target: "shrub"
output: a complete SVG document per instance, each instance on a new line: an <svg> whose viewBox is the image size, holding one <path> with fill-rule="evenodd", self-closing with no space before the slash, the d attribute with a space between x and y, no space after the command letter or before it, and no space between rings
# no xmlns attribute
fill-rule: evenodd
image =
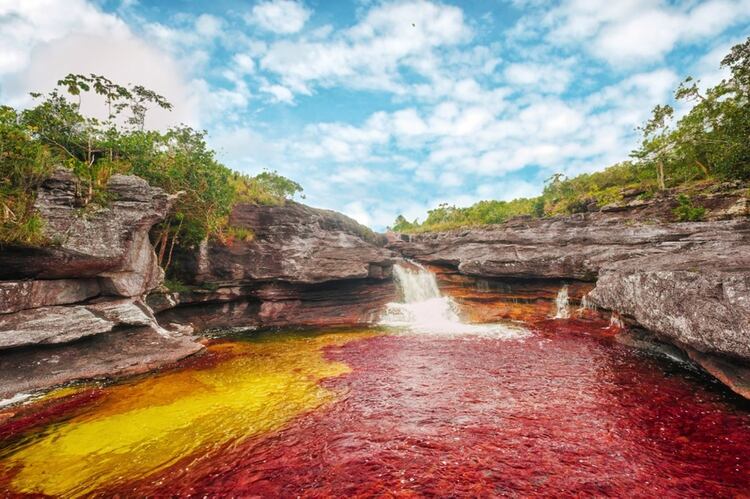
<svg viewBox="0 0 750 499"><path fill-rule="evenodd" d="M678 221L682 222L695 221L699 221L703 219L706 211L705 208L695 206L687 195L682 194L677 197L678 206L673 211Z"/></svg>

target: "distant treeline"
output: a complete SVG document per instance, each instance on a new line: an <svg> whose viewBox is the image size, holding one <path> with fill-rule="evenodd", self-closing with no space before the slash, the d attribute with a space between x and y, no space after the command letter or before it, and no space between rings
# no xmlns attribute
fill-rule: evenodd
<svg viewBox="0 0 750 499"><path fill-rule="evenodd" d="M116 173L135 174L170 193L181 192L167 220L155 228L154 236L158 252L165 265L165 248L173 249L175 245L193 245L208 237L228 241L237 237L253 237L248 231L229 227L228 216L234 203L278 204L302 190L300 185L274 172L267 171L252 177L233 171L220 163L204 141L206 133L182 125L163 132L145 129L148 109L157 108L170 110L173 106L164 97L140 85L121 86L102 76L71 74L58 82L58 87L48 94L31 93L38 102L33 108L22 110L0 105L0 245L50 245L43 235L43 222L33 207L38 186L55 168L64 167L75 173L80 181L79 201L82 211L107 204L106 184L110 176ZM101 119L81 114L81 100L98 94L97 101L104 101L106 118Z"/></svg>
<svg viewBox="0 0 750 499"><path fill-rule="evenodd" d="M698 189L711 182L750 180L750 37L745 42L734 46L720 64L729 70L731 76L703 93L693 78L686 78L675 92L675 99L693 104L690 111L674 123L674 109L669 105L656 105L649 121L638 130L643 134L640 147L631 153L631 159L611 166L601 171L569 178L557 173L548 179L541 196L534 198L522 198L509 201L482 201L464 209L444 204L428 212L428 217L422 222L406 220L403 216L398 216L391 229L398 232L438 231L461 227L501 223L519 214L541 217L587 211L593 206L600 206L620 201L625 190L636 189L642 192L641 197L649 197L661 190L677 187ZM682 196L676 214L679 220L699 219L703 211L692 206L689 198Z"/></svg>

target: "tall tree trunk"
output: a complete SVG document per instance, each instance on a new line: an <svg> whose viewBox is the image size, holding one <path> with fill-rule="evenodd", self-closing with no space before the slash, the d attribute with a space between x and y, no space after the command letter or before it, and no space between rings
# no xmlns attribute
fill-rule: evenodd
<svg viewBox="0 0 750 499"><path fill-rule="evenodd" d="M659 189L662 190L666 189L665 185L664 166L663 162L662 160L658 160L657 178L658 184Z"/></svg>
<svg viewBox="0 0 750 499"><path fill-rule="evenodd" d="M161 268L163 261L166 249L169 226L165 226L160 235L157 244L159 246L158 259L158 263Z"/></svg>
<svg viewBox="0 0 750 499"><path fill-rule="evenodd" d="M183 220L180 220L178 227L173 236L171 243L167 261L165 266L163 268L165 272L170 265L172 260L173 252L176 242L180 234Z"/></svg>

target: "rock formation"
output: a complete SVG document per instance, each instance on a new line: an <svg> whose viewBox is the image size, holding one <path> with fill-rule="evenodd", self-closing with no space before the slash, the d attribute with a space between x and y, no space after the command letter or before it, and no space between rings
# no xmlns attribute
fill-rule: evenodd
<svg viewBox="0 0 750 499"><path fill-rule="evenodd" d="M280 206L237 205L230 216L230 226L250 234L245 240L236 240L231 243L206 242L196 251L178 255L176 264L183 280L193 286L192 291L177 293L155 293L149 297L149 303L161 311L180 305L179 309L163 313L160 320L191 323L198 328L240 326L250 327L313 326L347 326L373 324L383 304L395 298L395 289L390 278L393 263L399 258L384 247L386 239L347 217L332 211L313 208L293 202Z"/></svg>
<svg viewBox="0 0 750 499"><path fill-rule="evenodd" d="M166 215L171 203L170 198L160 189L150 187L144 180L133 176L113 175L108 184L106 194L109 201L105 206L80 206L77 196L79 186L76 177L67 170L61 169L42 184L37 196L36 207L44 222L44 233L50 244L41 248L4 247L0 253L0 364L5 377L0 397L25 389L95 375L114 375L133 371L133 366L148 364L152 367L184 357L201 349L201 344L159 328L144 300L146 294L161 283L163 275L149 240L149 229ZM111 349L124 330L139 337L140 347ZM81 360L70 361L74 351L81 352ZM65 366L57 365L62 355L69 357ZM113 336L105 340L93 341L97 336ZM42 349L33 350L41 345L50 345Z"/></svg>
<svg viewBox="0 0 750 499"><path fill-rule="evenodd" d="M640 210L654 210L647 205L631 209L620 209L539 220L517 219L495 227L410 235L391 235L389 246L408 257L427 263L452 267L464 275L499 280L512 288L529 279L570 280L596 283L587 297L588 303L619 313L628 321L655 333L659 339L679 346L710 372L723 380L728 368L720 373L716 365L732 366L734 384L731 388L750 397L750 383L744 384L750 364L750 222L745 211L733 209L748 204L742 199L724 199L709 215L710 221L683 223L665 221L663 216L648 217ZM735 218L726 219L729 211Z"/></svg>

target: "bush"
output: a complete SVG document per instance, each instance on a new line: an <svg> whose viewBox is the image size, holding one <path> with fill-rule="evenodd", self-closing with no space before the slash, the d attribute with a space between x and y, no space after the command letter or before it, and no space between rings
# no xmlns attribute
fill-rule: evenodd
<svg viewBox="0 0 750 499"><path fill-rule="evenodd" d="M706 210L702 207L698 207L694 205L689 197L685 195L679 195L677 199L678 205L673 211L678 221L683 222L703 220Z"/></svg>

